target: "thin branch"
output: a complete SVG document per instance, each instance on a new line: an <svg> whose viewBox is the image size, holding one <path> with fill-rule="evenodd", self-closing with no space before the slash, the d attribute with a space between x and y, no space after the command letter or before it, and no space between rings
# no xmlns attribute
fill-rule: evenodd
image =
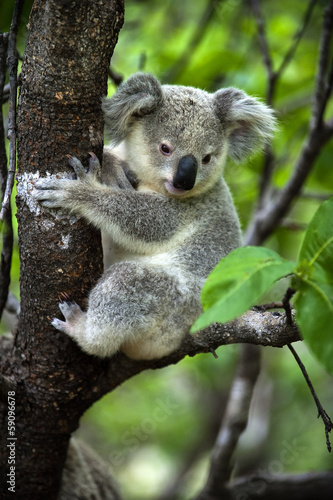
<svg viewBox="0 0 333 500"><path fill-rule="evenodd" d="M304 231L307 229L308 225L309 224L303 223L302 223L290 220L282 220L279 225L279 227L293 231Z"/></svg>
<svg viewBox="0 0 333 500"><path fill-rule="evenodd" d="M329 438L329 434L333 428L333 424L330 418L322 406L316 393L309 376L303 363L295 350L292 345L288 344L287 346L293 355L297 363L301 370L307 384L310 390L318 410L318 417L322 418L325 428L326 443L328 451L331 452L331 446ZM292 326L293 320L292 311L290 301L296 292L296 290L292 288L288 288L286 293L282 301L282 304L286 314L288 324Z"/></svg>
<svg viewBox="0 0 333 500"><path fill-rule="evenodd" d="M308 386L310 390L318 410L318 418L320 417L323 421L325 427L326 445L329 452L331 452L331 445L329 437L329 434L333 428L333 424L330 418L322 406L316 393L309 376L304 365L301 360L294 348L290 345L287 346L293 355L297 363L300 368Z"/></svg>
<svg viewBox="0 0 333 500"><path fill-rule="evenodd" d="M202 40L210 23L214 16L217 6L224 0L208 0L206 7L203 13L201 18L197 24L197 28L184 51L177 61L174 66L170 68L164 76L163 80L170 82L174 82L184 70L188 64L191 57L192 57L195 50L198 46Z"/></svg>
<svg viewBox="0 0 333 500"><path fill-rule="evenodd" d="M300 193L300 197L304 199L312 199L321 202L328 200L332 195L333 197L333 192L326 194L328 193L323 193L307 191L303 191Z"/></svg>
<svg viewBox="0 0 333 500"><path fill-rule="evenodd" d="M124 78L125 77L121 74L117 72L110 66L109 68L108 75L109 77L117 87L123 82Z"/></svg>
<svg viewBox="0 0 333 500"><path fill-rule="evenodd" d="M258 0L250 0L250 2L254 15L257 25L258 32L259 44L268 78L268 88L266 100L269 105L272 104L276 78L277 76L274 70L273 65L273 61L269 50L269 46L267 38L264 20L262 15L260 1Z"/></svg>
<svg viewBox="0 0 333 500"><path fill-rule="evenodd" d="M333 30L333 0L331 0L324 12L324 18L319 53L319 59L316 82L316 87L314 96L313 105L311 128L315 129L320 127L322 123L324 114L327 104L327 103L332 91L333 79L333 64L330 71L329 69L330 59L330 48Z"/></svg>
<svg viewBox="0 0 333 500"><path fill-rule="evenodd" d="M269 46L266 34L266 30L263 16L262 15L260 1L258 0L251 0L250 2L257 25L259 45L262 55L264 67L265 67L268 81L266 97L267 104L272 105L274 96L275 86L277 76L274 70L272 57L269 50ZM265 147L264 156L264 162L260 181L258 203L258 210L262 208L265 202L265 198L268 190L275 165L275 159L273 150L271 145L267 144Z"/></svg>
<svg viewBox="0 0 333 500"><path fill-rule="evenodd" d="M316 499L329 500L333 498L333 472L329 471L321 472L312 472L295 475L284 475L280 474L276 475L265 474L261 474L238 478L232 482L228 486L227 490L231 495L233 499L245 500L276 500L285 498L287 500L312 500ZM222 500L219 495L201 500ZM301 452L296 447L293 451L297 456Z"/></svg>
<svg viewBox="0 0 333 500"><path fill-rule="evenodd" d="M211 459L211 466L207 482L202 492L198 495L197 500L205 498L211 494L224 496L226 483L230 478L232 470L231 461L240 436L247 425L250 405L255 384L260 371L260 350L255 346L242 346L241 355L234 380L231 389L225 414L215 445Z"/></svg>
<svg viewBox="0 0 333 500"><path fill-rule="evenodd" d="M151 369L159 369L177 363L186 356L192 357L200 353L210 353L211 349L216 350L219 346L244 343L264 346L279 347L301 340L300 334L296 324L288 325L285 319L285 315L278 312L252 311L226 324L214 324L196 334L186 336L178 350L166 357L150 361L138 361L132 360L121 354L117 355L110 360L107 372L101 383L100 390L102 394L113 389L131 377L144 370Z"/></svg>
<svg viewBox="0 0 333 500"><path fill-rule="evenodd" d="M310 0L301 28L294 35L292 44L285 54L279 68L275 72L273 61L269 49L264 20L262 14L259 0L251 0L251 5L257 25L259 41L259 45L261 50L264 65L266 69L268 80L266 101L269 105L273 105L275 91L278 80L294 56L298 45L305 32L311 18L312 13L317 0ZM275 166L275 156L271 145L267 145L265 149L264 163L261 177L258 204L257 210L260 211L271 197L270 184Z"/></svg>
<svg viewBox="0 0 333 500"><path fill-rule="evenodd" d="M260 245L273 231L290 209L292 203L299 194L317 158L323 147L333 136L333 118L325 123L322 120L331 90L330 79L333 79L333 70L329 76L329 83L325 83L333 25L333 0L331 1L324 14L323 27L321 37L319 63L312 115L309 131L291 177L284 189L279 192L275 200L270 201L263 207L258 210L248 230L244 240L244 245ZM323 87L326 91L322 92Z"/></svg>
<svg viewBox="0 0 333 500"><path fill-rule="evenodd" d="M282 301L282 305L285 311L288 324L291 325L293 324L292 308L290 302L291 298L295 295L296 291L296 290L290 287L289 287L286 292L284 296Z"/></svg>
<svg viewBox="0 0 333 500"><path fill-rule="evenodd" d="M8 295L10 280L10 274L13 246L13 232L11 207L9 206L4 216L3 222L0 224L2 243L2 247L0 265L0 320L6 304ZM1 201L4 197L7 180L7 158L5 146L5 134L2 109L3 91L6 73L6 59L8 43L8 33L0 34L0 189Z"/></svg>
<svg viewBox="0 0 333 500"><path fill-rule="evenodd" d="M310 0L306 11L304 17L303 23L301 27L295 34L293 38L293 42L287 51L280 65L280 66L276 72L278 78L279 78L293 58L299 44L303 36L310 21L312 14L314 8L318 0Z"/></svg>
<svg viewBox="0 0 333 500"><path fill-rule="evenodd" d="M3 86L2 97L0 101L0 105L5 103L9 100L10 92L10 87L9 83ZM5 33L2 35L0 33L0 37L1 36L5 36L9 34Z"/></svg>
<svg viewBox="0 0 333 500"><path fill-rule="evenodd" d="M20 19L23 6L24 0L16 0L9 34L7 64L9 72L10 93L8 123L8 138L10 143L9 162L8 175L4 197L2 201L2 205L0 215L0 220L4 220L5 214L10 204L10 199L14 183L14 179L16 167L16 108L17 86L17 76L18 58L16 48L16 42Z"/></svg>
<svg viewBox="0 0 333 500"><path fill-rule="evenodd" d="M283 218L289 211L292 203L299 194L317 158L323 147L333 136L333 128L328 124L324 124L319 128L315 129L311 128L298 159L295 165L293 173L289 181L283 189L278 194L275 200L274 200L257 212L251 225L250 226L244 239L244 245L260 245L274 230Z"/></svg>

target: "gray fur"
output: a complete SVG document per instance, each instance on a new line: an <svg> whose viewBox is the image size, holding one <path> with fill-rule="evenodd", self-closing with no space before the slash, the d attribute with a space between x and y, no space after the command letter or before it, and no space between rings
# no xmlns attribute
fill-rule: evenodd
<svg viewBox="0 0 333 500"><path fill-rule="evenodd" d="M104 149L102 184L98 179L100 167L97 158L92 156L88 174L76 158L70 161L79 179L42 179L37 182L35 196L45 207L61 207L85 218L103 231L105 245L110 247L110 265L90 294L88 308L85 314L74 302L60 305L66 321L55 319L52 324L75 339L86 352L103 357L111 356L119 350L135 359L150 359L162 357L177 349L190 326L201 311L200 290L208 274L221 258L241 243L240 225L229 191L222 177L223 168L228 154L238 160L262 147L271 136L274 128L274 117L270 109L238 89L223 89L213 94L189 87L160 85L154 76L140 73L133 76L121 86L115 96L103 103L108 131L114 144L124 141L119 150ZM190 166L196 164L194 187L190 188L184 181L184 188L172 184L181 163ZM186 157L194 158L195 162L180 162Z"/></svg>

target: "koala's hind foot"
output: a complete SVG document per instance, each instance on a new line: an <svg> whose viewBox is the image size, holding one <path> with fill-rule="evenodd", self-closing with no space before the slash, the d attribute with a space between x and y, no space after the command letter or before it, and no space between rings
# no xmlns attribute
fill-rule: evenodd
<svg viewBox="0 0 333 500"><path fill-rule="evenodd" d="M67 299L68 297L64 295L59 303L59 307L66 321L59 320L61 319L54 318L51 323L56 329L62 331L70 336L75 339L79 337L79 333L81 329L85 327L85 320L86 312L85 314L77 303L73 301L63 300L63 297Z"/></svg>
<svg viewBox="0 0 333 500"><path fill-rule="evenodd" d="M59 307L65 319L65 321L55 318L51 321L52 326L58 330L64 332L79 344L83 351L91 355L97 355L101 357L111 356L119 350L120 344L116 337L112 337L114 341L109 341L107 345L105 345L105 335L109 335L109 327L106 328L107 332L99 325L94 322L91 325L91 318L89 322L88 314L82 310L76 302L68 300L70 298L63 293L60 297Z"/></svg>

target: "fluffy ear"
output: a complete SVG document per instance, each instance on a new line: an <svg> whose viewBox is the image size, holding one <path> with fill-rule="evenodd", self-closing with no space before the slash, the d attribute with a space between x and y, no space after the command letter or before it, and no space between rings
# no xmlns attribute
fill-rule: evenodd
<svg viewBox="0 0 333 500"><path fill-rule="evenodd" d="M234 160L239 161L264 146L266 142L270 140L276 127L276 122L273 111L267 106L238 89L234 88L228 88L217 91L213 96L213 100L216 113L225 129L229 144L229 154Z"/></svg>
<svg viewBox="0 0 333 500"><path fill-rule="evenodd" d="M163 100L161 85L157 79L153 75L146 73L136 73L125 82L120 85L114 96L109 99L105 97L102 102L102 108L104 112L106 131L115 145L125 139L131 125L137 117L143 116L153 112L156 108L162 104Z"/></svg>

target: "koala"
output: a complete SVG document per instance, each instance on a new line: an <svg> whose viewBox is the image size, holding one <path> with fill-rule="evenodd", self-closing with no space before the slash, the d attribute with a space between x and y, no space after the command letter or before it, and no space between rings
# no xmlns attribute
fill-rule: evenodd
<svg viewBox="0 0 333 500"><path fill-rule="evenodd" d="M221 258L241 244L241 233L239 221L229 190L223 178L223 169L228 156L237 161L241 160L263 146L273 135L275 120L271 109L237 88L225 88L211 94L196 88L162 84L152 74L136 73L121 85L113 97L103 101L106 130L111 139L113 148L105 148L103 158L103 175L97 157L91 153L89 169L87 173L79 159L70 157L70 162L76 174L76 179L39 179L35 184L34 196L45 208L60 208L84 218L102 230L112 244L112 260L96 286L90 292L87 311L83 312L75 302L65 301L59 305L65 320L53 319L53 326L67 334L78 343L85 352L102 357L109 357L120 351L134 359L154 359L163 357L177 349L192 323L201 312L200 291L208 275Z"/></svg>

